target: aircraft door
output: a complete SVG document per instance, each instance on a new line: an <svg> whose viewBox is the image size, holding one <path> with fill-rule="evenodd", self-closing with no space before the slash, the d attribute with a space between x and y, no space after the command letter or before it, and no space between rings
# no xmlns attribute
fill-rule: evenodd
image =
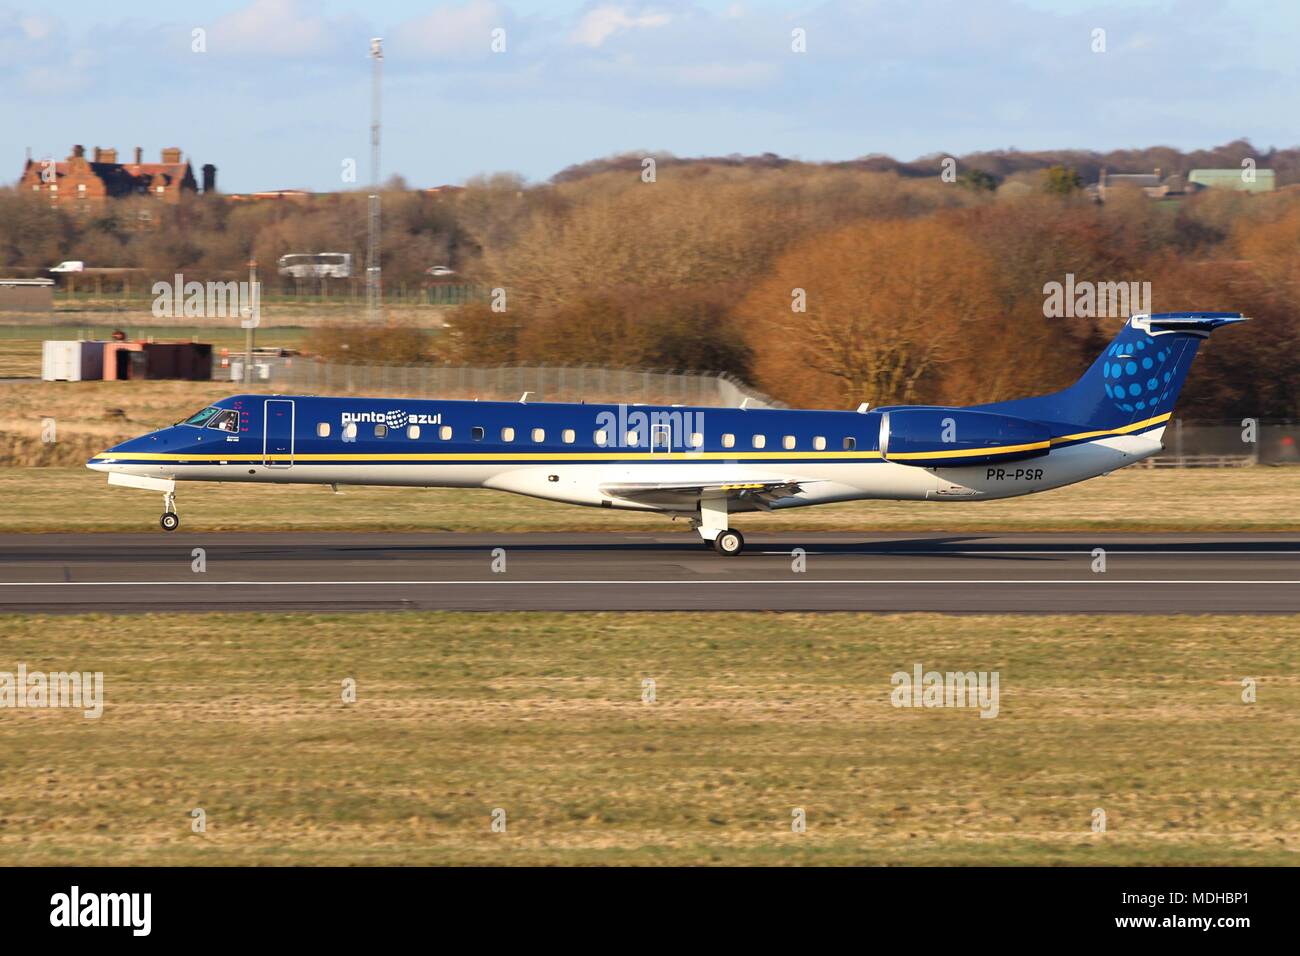
<svg viewBox="0 0 1300 956"><path fill-rule="evenodd" d="M666 423L652 422L649 429L650 447L651 454L671 453L673 449L673 430L670 424Z"/></svg>
<svg viewBox="0 0 1300 956"><path fill-rule="evenodd" d="M288 468L293 465L294 447L295 401L274 399L264 401L264 465L269 468Z"/></svg>

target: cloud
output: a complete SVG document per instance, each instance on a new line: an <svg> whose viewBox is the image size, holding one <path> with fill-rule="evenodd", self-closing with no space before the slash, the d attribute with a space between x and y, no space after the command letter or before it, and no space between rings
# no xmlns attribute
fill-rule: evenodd
<svg viewBox="0 0 1300 956"><path fill-rule="evenodd" d="M598 49L608 38L616 34L639 29L662 27L670 23L672 18L667 13L644 13L637 15L631 15L623 8L615 6L601 6L590 11L583 16L570 36L571 42Z"/></svg>
<svg viewBox="0 0 1300 956"><path fill-rule="evenodd" d="M470 0L462 5L440 7L423 17L402 23L393 32L393 50L410 58L475 59L491 55L492 31L498 28L505 28L514 20L510 12L492 0ZM510 31L506 30L507 50L510 50Z"/></svg>
<svg viewBox="0 0 1300 956"><path fill-rule="evenodd" d="M317 13L319 5L298 0L253 0L249 5L215 21L208 30L208 51L213 54L268 55L295 58L311 57L341 52L351 37L357 37L359 56L365 51L365 30L357 19L350 17L330 19ZM205 27L204 23L196 22L194 27Z"/></svg>

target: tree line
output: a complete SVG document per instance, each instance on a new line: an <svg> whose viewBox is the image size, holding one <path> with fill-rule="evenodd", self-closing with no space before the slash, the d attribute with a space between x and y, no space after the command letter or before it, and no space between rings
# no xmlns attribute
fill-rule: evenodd
<svg viewBox="0 0 1300 956"><path fill-rule="evenodd" d="M927 175L868 163L814 164L759 157L756 161L678 161L664 155L652 167L613 158L536 185L505 174L469 181L463 190L433 194L392 184L383 192L385 281L419 283L430 265L446 264L485 291L484 298L452 312L446 329L433 337L396 323L382 330L341 327L320 332L319 351L391 359L489 364L582 364L730 372L794 406L854 408L858 403L993 401L1068 385L1119 326L1123 316L1045 314L1046 286L1065 282L1149 284L1154 310L1242 310L1257 320L1214 337L1191 378L1182 408L1198 418L1295 418L1300 411L1296 385L1300 358L1300 193L1294 186L1259 195L1214 190L1158 201L1131 189L1111 189L1102 205L1079 187L1091 178L1082 162L1027 163L1014 171L957 160L949 176L937 160ZM122 200L80 217L9 190L0 191L0 260L10 268L44 268L62 259L140 268L150 275L240 276L250 255L266 263L287 252L350 251L363 264L367 223L363 193L328 194L300 202L234 203L217 196L190 197L176 206L151 205L154 221L143 228L137 215L148 199ZM1107 167L1113 172L1142 170L1135 160Z"/></svg>

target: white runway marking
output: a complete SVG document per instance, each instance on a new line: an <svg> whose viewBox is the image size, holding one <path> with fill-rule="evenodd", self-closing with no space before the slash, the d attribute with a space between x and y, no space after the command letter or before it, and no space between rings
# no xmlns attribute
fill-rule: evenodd
<svg viewBox="0 0 1300 956"><path fill-rule="evenodd" d="M914 555L929 556L956 555L968 556L993 555L1067 555L1092 556L1092 550L1069 551L1063 550L888 550L870 551L866 550L818 551L804 549L808 556L865 555L903 557ZM1290 555L1300 559L1300 550L1294 549L1276 550L1130 550L1099 544L1109 557L1135 555L1189 556L1218 555ZM774 556L789 556L789 550L767 550L756 553Z"/></svg>
<svg viewBox="0 0 1300 956"><path fill-rule="evenodd" d="M811 578L707 580L703 579L630 580L524 580L507 578L483 580L351 580L295 581L261 580L85 581L0 582L0 587L78 587L101 586L116 587L223 586L264 587L300 586L390 586L481 585L550 586L579 585L634 586L695 585L699 586L812 584L821 585L1015 585L1271 585L1300 585L1300 580L1242 579L1107 579L1099 574L1096 578L1076 579L823 579Z"/></svg>

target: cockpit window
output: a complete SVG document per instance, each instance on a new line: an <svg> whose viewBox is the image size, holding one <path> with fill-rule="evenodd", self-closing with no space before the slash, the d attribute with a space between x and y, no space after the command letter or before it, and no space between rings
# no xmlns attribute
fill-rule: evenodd
<svg viewBox="0 0 1300 956"><path fill-rule="evenodd" d="M215 414L221 410L216 406L210 406L195 414L189 418L179 423L183 425L189 425L197 427L201 427L211 419Z"/></svg>
<svg viewBox="0 0 1300 956"><path fill-rule="evenodd" d="M237 432L239 427L239 413L235 410L224 410L209 422L207 427L214 428L228 432Z"/></svg>

